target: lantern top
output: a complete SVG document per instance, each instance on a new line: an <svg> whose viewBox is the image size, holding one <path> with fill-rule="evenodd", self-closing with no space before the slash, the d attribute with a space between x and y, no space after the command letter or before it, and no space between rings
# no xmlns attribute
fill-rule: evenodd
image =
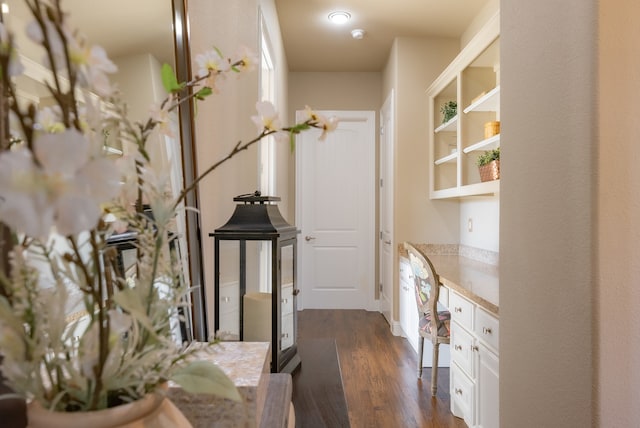
<svg viewBox="0 0 640 428"><path fill-rule="evenodd" d="M281 200L281 198L276 196L262 196L260 191L256 190L253 194L245 194L239 195L233 198L233 201L237 202L241 202L253 204L258 203L263 204L266 202L276 202Z"/></svg>
<svg viewBox="0 0 640 428"><path fill-rule="evenodd" d="M277 205L269 202L279 201L280 197L266 196L261 196L260 192L257 191L252 194L239 195L233 199L236 202L242 202L236 205L234 212L226 224L216 229L213 233L209 233L210 236L227 239L279 239L283 240L295 237L298 232L295 226L288 224L281 214Z"/></svg>

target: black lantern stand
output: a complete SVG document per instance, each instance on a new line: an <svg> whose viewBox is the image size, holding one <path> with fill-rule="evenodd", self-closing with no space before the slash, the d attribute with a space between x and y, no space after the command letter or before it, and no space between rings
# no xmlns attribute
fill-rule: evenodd
<svg viewBox="0 0 640 428"><path fill-rule="evenodd" d="M238 316L239 340L243 341L244 297L247 292L247 272L248 266L247 241L269 241L271 250L271 354L271 373L284 372L292 373L300 364L296 343L297 317L296 296L298 292L295 281L296 275L297 229L285 221L274 202L280 201L280 197L261 196L259 191L253 194L237 196L233 200L238 203L233 214L226 224L208 235L214 237L214 246L215 262L214 267L215 289L214 309L215 313L214 322L215 332L221 331L221 285L220 242L224 240L229 241L239 241ZM283 266L283 248L290 259L285 262L287 273L287 290L292 293L283 297ZM286 307L283 317L283 303Z"/></svg>

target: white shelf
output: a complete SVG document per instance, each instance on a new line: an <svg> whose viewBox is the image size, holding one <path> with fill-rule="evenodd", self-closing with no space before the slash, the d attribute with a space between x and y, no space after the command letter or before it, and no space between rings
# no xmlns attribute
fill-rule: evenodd
<svg viewBox="0 0 640 428"><path fill-rule="evenodd" d="M474 151L483 150L488 150L493 149L499 147L500 143L500 133L489 138L476 143L469 146L463 149L463 153L467 154Z"/></svg>
<svg viewBox="0 0 640 428"><path fill-rule="evenodd" d="M474 102L464 109L464 114L474 111L497 111L499 107L500 97L500 87L499 85Z"/></svg>
<svg viewBox="0 0 640 428"><path fill-rule="evenodd" d="M458 153L457 151L455 152L450 154L435 161L435 165L439 165L445 163L455 161L458 157Z"/></svg>
<svg viewBox="0 0 640 428"><path fill-rule="evenodd" d="M456 131L457 129L457 124L458 116L456 115L448 121L437 127L434 131L434 133Z"/></svg>
<svg viewBox="0 0 640 428"><path fill-rule="evenodd" d="M430 195L431 199L458 198L479 195L485 195L496 194L500 192L500 180L495 180L491 181L483 182L444 189L436 190L432 191Z"/></svg>
<svg viewBox="0 0 640 428"><path fill-rule="evenodd" d="M466 45L456 57L428 88L426 94L430 102L428 142L432 156L427 163L431 180L429 182L429 194L431 199L468 198L474 195L500 195L500 181L480 182L480 178L476 171L476 159L481 150L489 150L499 148L501 144L501 138L499 134L483 140L482 128L487 122L500 120L500 77L498 72L500 47L500 22L499 13L495 13ZM458 103L457 116L443 124L438 124L436 109L443 101L456 99ZM454 154L449 149L458 149ZM474 101L468 101L475 96Z"/></svg>

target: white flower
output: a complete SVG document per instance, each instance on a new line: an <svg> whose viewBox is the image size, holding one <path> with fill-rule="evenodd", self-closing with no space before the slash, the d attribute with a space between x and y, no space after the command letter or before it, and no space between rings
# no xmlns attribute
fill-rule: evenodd
<svg viewBox="0 0 640 428"><path fill-rule="evenodd" d="M168 102L164 103L164 107L157 103L152 104L150 111L150 118L154 121L158 123L158 129L161 134L171 138L175 138L175 134L173 130L173 123L170 110L172 97Z"/></svg>
<svg viewBox="0 0 640 428"><path fill-rule="evenodd" d="M116 195L119 187L118 175L113 162L105 158L90 158L90 144L80 132L72 129L56 134L43 134L34 140L34 154L25 147L0 154L0 218L11 227L30 236L41 238L48 236L52 226L56 226L58 232L63 235L71 235L93 228L101 216L100 204Z"/></svg>
<svg viewBox="0 0 640 428"><path fill-rule="evenodd" d="M92 89L100 95L109 95L113 93L113 88L106 73L116 73L117 67L108 57L105 50L101 46L95 45L88 49L78 46L78 50L71 52L71 56L72 62L79 66L79 70L80 84Z"/></svg>
<svg viewBox="0 0 640 428"><path fill-rule="evenodd" d="M212 49L196 56L196 62L199 66L198 75L200 77L208 76L204 83L204 85L215 91L217 78L224 75L220 73L227 72L230 68L229 60L222 56L218 50Z"/></svg>
<svg viewBox="0 0 640 428"><path fill-rule="evenodd" d="M55 133L62 132L66 129L61 119L60 107L56 105L52 107L46 107L39 111L36 118L40 130L49 133Z"/></svg>
<svg viewBox="0 0 640 428"><path fill-rule="evenodd" d="M321 129L323 131L319 139L321 142L325 139L328 132L332 132L336 129L339 123L338 118L334 116L328 117L314 111L309 106L305 106L305 113L307 120L311 121L312 126Z"/></svg>
<svg viewBox="0 0 640 428"><path fill-rule="evenodd" d="M50 44L55 70L61 69L66 66L65 49L66 44L70 62L77 69L79 84L84 87L91 89L100 95L111 95L113 89L106 73L113 73L117 71L117 67L107 56L106 51L99 45L88 47L83 38L76 36L63 23L61 33L56 30L55 25L47 19L44 23L48 40ZM42 44L45 39L43 29L37 21L32 21L27 26L27 34L29 38L38 44ZM44 63L49 65L50 59L46 56Z"/></svg>
<svg viewBox="0 0 640 428"><path fill-rule="evenodd" d="M251 117L251 118L256 125L259 132L268 131L278 131L281 127L280 122L278 118L278 113L275 108L273 104L267 101L260 101L256 103L256 108L259 114Z"/></svg>
<svg viewBox="0 0 640 428"><path fill-rule="evenodd" d="M250 71L254 70L259 62L258 58L253 51L246 47L242 47L237 54L236 58L231 61L234 63L240 63L236 67L235 66L236 70L241 72L246 71Z"/></svg>

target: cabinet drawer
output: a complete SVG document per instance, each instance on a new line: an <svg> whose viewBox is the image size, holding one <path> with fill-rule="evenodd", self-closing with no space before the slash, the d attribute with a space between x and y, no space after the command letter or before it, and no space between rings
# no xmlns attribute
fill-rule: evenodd
<svg viewBox="0 0 640 428"><path fill-rule="evenodd" d="M477 337L489 347L498 353L499 345L499 320L481 308L477 308L475 314L474 332Z"/></svg>
<svg viewBox="0 0 640 428"><path fill-rule="evenodd" d="M444 308L449 308L449 291L448 287L440 286L439 291L439 298L438 300L440 304L444 306Z"/></svg>
<svg viewBox="0 0 640 428"><path fill-rule="evenodd" d="M451 359L473 379L475 375L474 370L474 352L473 354L474 339L472 335L458 324L455 322L451 322L451 332L450 345Z"/></svg>
<svg viewBox="0 0 640 428"><path fill-rule="evenodd" d="M451 396L451 411L453 415L463 418L469 428L474 425L474 420L475 384L460 368L453 364L451 368L450 376Z"/></svg>
<svg viewBox="0 0 640 428"><path fill-rule="evenodd" d="M413 284L413 274L411 266L411 264L403 259L403 260L400 261L399 266L399 279L408 283L406 284Z"/></svg>
<svg viewBox="0 0 640 428"><path fill-rule="evenodd" d="M471 332L473 329L473 316L474 304L454 291L449 294L450 309L452 320L454 320Z"/></svg>

